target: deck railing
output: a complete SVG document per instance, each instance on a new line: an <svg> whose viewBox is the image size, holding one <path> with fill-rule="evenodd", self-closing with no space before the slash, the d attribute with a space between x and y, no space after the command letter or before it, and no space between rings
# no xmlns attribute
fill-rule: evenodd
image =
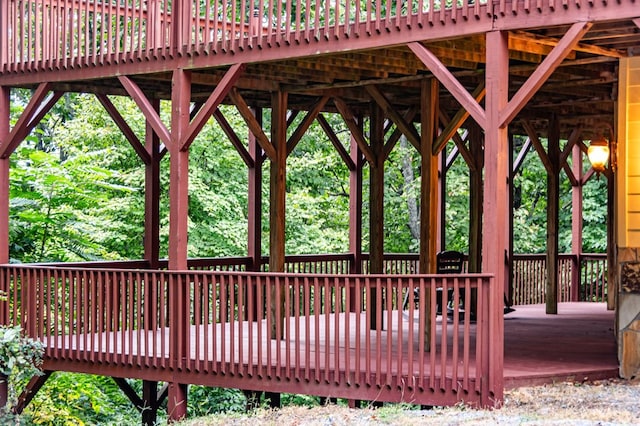
<svg viewBox="0 0 640 426"><path fill-rule="evenodd" d="M388 31L454 23L489 15L484 9L487 0L458 0L454 2L444 2L440 0L424 0L409 2L382 0L319 1L315 0L116 0L3 0L0 4L0 71L36 71L42 69L64 69L89 65L98 65L130 61L145 61L185 54L211 54L257 48L304 43L322 39L357 37Z"/></svg>
<svg viewBox="0 0 640 426"><path fill-rule="evenodd" d="M606 254L560 254L558 261L558 302L602 302L607 300L607 261ZM545 303L547 274L545 254L514 254L513 259L513 305L521 305ZM354 269L353 255L346 253L340 254L306 255L286 255L284 272L294 273L348 274L355 272L369 273L369 255L363 253L360 272ZM226 258L205 258L189 259L188 268L192 270L227 271L249 271L251 264L251 257L228 257ZM402 275L413 275L418 273L419 254L414 253L386 253L383 259L383 274ZM144 261L117 261L115 262L94 262L67 264L45 264L49 266L96 268L150 269L149 263ZM268 257L262 257L259 268L261 272L268 272ZM161 260L158 265L159 269L167 269L167 260ZM467 273L467 263L465 259L462 272Z"/></svg>
<svg viewBox="0 0 640 426"><path fill-rule="evenodd" d="M601 302L606 301L607 283L607 259L606 254L582 254L578 255L562 254L558 260L558 302L576 302L580 301L595 302ZM546 254L516 254L513 258L513 305L545 303L547 275Z"/></svg>
<svg viewBox="0 0 640 426"><path fill-rule="evenodd" d="M6 324L21 324L28 335L41 341L46 345L45 364L66 365L74 371L106 374L110 371L128 371L151 380L170 380L179 376L183 382L250 389L305 393L381 401L399 401L435 405L468 402L489 406L502 397L502 346L493 344L502 334L501 321L493 308L503 302L488 275L444 276L392 276L340 275L105 269L0 265L0 288L8 295L8 301L0 304L0 320ZM451 288L456 308L451 321L442 321L435 310L438 288L445 305ZM470 312L457 312L460 294L469 294L477 288L477 321L471 321ZM419 303L402 309L405 294L419 294Z"/></svg>

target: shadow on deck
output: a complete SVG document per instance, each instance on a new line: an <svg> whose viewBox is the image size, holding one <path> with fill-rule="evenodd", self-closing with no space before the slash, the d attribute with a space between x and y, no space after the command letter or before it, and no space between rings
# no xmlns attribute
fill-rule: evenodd
<svg viewBox="0 0 640 426"><path fill-rule="evenodd" d="M516 306L516 311L505 317L505 332L504 380L505 388L509 389L523 386L536 385L565 381L584 381L618 377L617 347L614 334L614 311L607 311L605 303L560 303L557 315L546 315L544 305L532 305Z"/></svg>

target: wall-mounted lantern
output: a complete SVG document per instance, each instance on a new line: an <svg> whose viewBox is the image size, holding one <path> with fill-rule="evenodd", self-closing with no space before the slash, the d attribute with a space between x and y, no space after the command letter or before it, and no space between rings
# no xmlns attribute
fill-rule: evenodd
<svg viewBox="0 0 640 426"><path fill-rule="evenodd" d="M610 125L606 124L606 126L610 133L610 138L607 140L604 136L600 135L591 140L587 152L588 158L595 172L599 174L605 171L607 163L608 161L612 171L615 171L615 144L613 135L613 131Z"/></svg>
<svg viewBox="0 0 640 426"><path fill-rule="evenodd" d="M605 171L606 165L609 160L610 152L609 144L607 140L602 136L598 136L590 142L587 153L590 162L594 171L599 174Z"/></svg>

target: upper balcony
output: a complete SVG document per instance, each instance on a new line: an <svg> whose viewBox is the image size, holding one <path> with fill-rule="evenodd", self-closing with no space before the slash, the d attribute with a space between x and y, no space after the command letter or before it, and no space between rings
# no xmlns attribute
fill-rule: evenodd
<svg viewBox="0 0 640 426"><path fill-rule="evenodd" d="M631 20L640 16L634 0L492 0L415 0L410 2L391 0L343 0L337 1L295 0L4 0L0 4L0 74L7 85L31 84L41 81L64 81L113 76L119 74L138 74L164 71L175 68L210 68L239 62L252 63L323 54L395 46L414 41L435 41L481 34L493 29L538 31L545 27L561 27L577 21L591 21L602 26L593 29L607 34L607 41L593 41L594 48L611 47L624 36L635 35L638 29Z"/></svg>

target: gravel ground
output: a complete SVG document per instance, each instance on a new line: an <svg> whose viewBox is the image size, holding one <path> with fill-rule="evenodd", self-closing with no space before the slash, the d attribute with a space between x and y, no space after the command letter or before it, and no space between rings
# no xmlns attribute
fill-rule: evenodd
<svg viewBox="0 0 640 426"><path fill-rule="evenodd" d="M350 409L337 404L311 408L299 407L288 407L278 410L258 410L250 415L224 415L195 419L184 422L184 426L234 425L307 425L311 426L356 425L559 425L583 426L592 425L640 425L640 381L605 380L591 383L562 383L551 385L519 388L505 392L503 408L491 410L477 410L462 406L417 410L398 404L387 405L377 409Z"/></svg>

